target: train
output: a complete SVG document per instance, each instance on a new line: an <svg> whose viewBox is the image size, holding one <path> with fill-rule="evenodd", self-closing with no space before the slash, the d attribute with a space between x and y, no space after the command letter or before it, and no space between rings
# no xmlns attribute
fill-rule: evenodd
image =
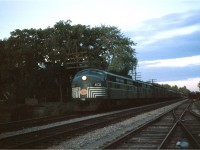
<svg viewBox="0 0 200 150"><path fill-rule="evenodd" d="M180 98L180 94L176 91L170 90L166 88L165 88L158 84L140 81L133 80L133 79L115 74L110 72L97 69L82 69L84 70L78 72L74 77L72 81L72 99L78 101L111 101L115 101L130 100L135 102L146 103L146 102L151 103L161 100L167 100Z"/></svg>

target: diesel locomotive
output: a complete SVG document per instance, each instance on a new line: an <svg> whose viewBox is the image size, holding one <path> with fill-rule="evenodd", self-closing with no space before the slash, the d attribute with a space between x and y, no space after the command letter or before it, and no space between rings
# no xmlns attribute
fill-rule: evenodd
<svg viewBox="0 0 200 150"><path fill-rule="evenodd" d="M153 101L164 99L166 100L179 98L181 96L178 92L167 89L161 86L161 85L149 83L148 82L136 81L130 78L118 75L105 71L97 69L84 69L76 74L73 79L72 82L72 99L85 101L104 100L108 101L109 100L136 99L141 101L144 100L155 100Z"/></svg>

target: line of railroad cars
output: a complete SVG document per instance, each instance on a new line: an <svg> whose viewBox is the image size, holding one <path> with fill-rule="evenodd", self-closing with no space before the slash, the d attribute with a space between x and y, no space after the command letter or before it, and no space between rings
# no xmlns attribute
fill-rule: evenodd
<svg viewBox="0 0 200 150"><path fill-rule="evenodd" d="M180 94L174 91L170 90L167 89L157 84L153 84L145 82L132 80L132 79L104 71L96 69L86 69L77 73L72 81L72 98L76 100L90 101L91 100L112 100L117 99L115 100L128 99L135 99L139 100L146 99L174 99L180 97Z"/></svg>

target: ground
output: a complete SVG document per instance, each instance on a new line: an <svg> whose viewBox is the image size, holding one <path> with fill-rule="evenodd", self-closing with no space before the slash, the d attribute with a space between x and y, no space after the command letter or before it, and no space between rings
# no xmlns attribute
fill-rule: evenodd
<svg viewBox="0 0 200 150"><path fill-rule="evenodd" d="M70 113L74 110L78 109L76 108L75 108L72 102L65 103L53 102L51 103L47 103L35 106L23 105L16 105L0 104L0 122L3 123L13 121L26 119L43 117L48 116L53 116L65 114ZM195 101L195 102L193 106L193 111L194 109L196 113L200 114L200 101Z"/></svg>

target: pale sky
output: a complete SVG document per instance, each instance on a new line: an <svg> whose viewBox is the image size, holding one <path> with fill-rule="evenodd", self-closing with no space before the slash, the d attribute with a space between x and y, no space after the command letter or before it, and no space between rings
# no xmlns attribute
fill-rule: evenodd
<svg viewBox="0 0 200 150"><path fill-rule="evenodd" d="M8 38L11 32L16 29L45 28L53 26L57 22L61 20L71 20L73 24L78 24L94 26L107 25L118 27L124 35L130 38L137 43L136 49L137 57L139 62L138 67L138 71L141 72L141 80L145 81L154 79L158 82L163 82L172 84L177 83L178 86L182 86L186 85L191 91L198 91L197 84L200 80L200 41L200 0L0 0L0 39Z"/></svg>

